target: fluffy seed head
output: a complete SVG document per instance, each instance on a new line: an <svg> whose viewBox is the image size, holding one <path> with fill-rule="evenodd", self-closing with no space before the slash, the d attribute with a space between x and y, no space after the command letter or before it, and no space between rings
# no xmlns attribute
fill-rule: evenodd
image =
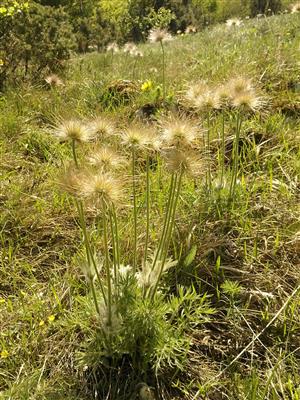
<svg viewBox="0 0 300 400"><path fill-rule="evenodd" d="M200 96L196 97L194 101L194 107L200 111L207 112L211 110L215 110L220 109L221 103L217 92L210 90Z"/></svg>
<svg viewBox="0 0 300 400"><path fill-rule="evenodd" d="M146 132L146 142L147 150L157 152L161 151L163 144L163 140L161 136L154 130L152 129L148 129Z"/></svg>
<svg viewBox="0 0 300 400"><path fill-rule="evenodd" d="M295 13L300 12L300 2L298 2L292 5L291 13Z"/></svg>
<svg viewBox="0 0 300 400"><path fill-rule="evenodd" d="M119 51L119 47L117 43L115 42L110 43L108 44L106 49L107 51L111 51L113 53L118 53Z"/></svg>
<svg viewBox="0 0 300 400"><path fill-rule="evenodd" d="M195 26L191 25L190 25L186 27L185 32L187 34L195 33L197 32L197 28Z"/></svg>
<svg viewBox="0 0 300 400"><path fill-rule="evenodd" d="M123 52L126 53L130 53L137 50L137 46L132 42L129 42L125 43L125 44L123 48Z"/></svg>
<svg viewBox="0 0 300 400"><path fill-rule="evenodd" d="M173 173L178 173L182 172L193 177L196 177L201 175L205 172L205 168L203 160L192 150L187 151L183 151L175 149L170 150L165 152L166 165L169 171Z"/></svg>
<svg viewBox="0 0 300 400"><path fill-rule="evenodd" d="M226 22L226 24L228 27L237 26L237 27L241 25L242 25L242 21L240 19L236 18L231 18L233 19L228 19Z"/></svg>
<svg viewBox="0 0 300 400"><path fill-rule="evenodd" d="M251 80L243 77L236 77L238 78L231 79L228 83L227 87L229 91L232 98L243 93L250 91L252 91L254 88Z"/></svg>
<svg viewBox="0 0 300 400"><path fill-rule="evenodd" d="M131 55L134 57L138 57L140 58L144 56L143 52L136 49L137 50L133 50L130 52L130 56Z"/></svg>
<svg viewBox="0 0 300 400"><path fill-rule="evenodd" d="M111 204L118 205L122 198L122 190L121 186L120 181L114 178L110 175L106 173L99 173L97 174L87 173L81 181L80 195L84 198L90 200L93 205L102 207L104 202L106 204Z"/></svg>
<svg viewBox="0 0 300 400"><path fill-rule="evenodd" d="M145 148L147 145L147 128L144 127L139 125L133 125L125 129L121 134L121 136L123 144L131 148L135 147L136 148Z"/></svg>
<svg viewBox="0 0 300 400"><path fill-rule="evenodd" d="M162 42L170 41L172 40L172 36L166 29L154 28L152 29L151 29L149 34L148 39L151 43Z"/></svg>
<svg viewBox="0 0 300 400"><path fill-rule="evenodd" d="M55 74L51 74L45 78L46 83L51 86L57 86L55 87L63 86L64 84L62 80Z"/></svg>
<svg viewBox="0 0 300 400"><path fill-rule="evenodd" d="M60 182L61 187L67 192L74 196L79 197L82 184L82 182L85 178L86 171L76 168L73 166L67 169L61 179Z"/></svg>
<svg viewBox="0 0 300 400"><path fill-rule="evenodd" d="M230 105L231 99L231 93L229 88L228 85L220 85L216 90L216 96L218 97L220 105L220 107L225 107Z"/></svg>
<svg viewBox="0 0 300 400"><path fill-rule="evenodd" d="M234 97L232 101L232 105L236 108L243 112L255 112L262 108L265 104L265 102L262 98L257 96L254 92L255 91L247 91L249 92L242 93Z"/></svg>
<svg viewBox="0 0 300 400"><path fill-rule="evenodd" d="M189 147L193 145L199 136L199 131L198 126L193 123L185 117L173 116L166 119L160 123L161 127L163 144L168 147L173 147L178 148Z"/></svg>
<svg viewBox="0 0 300 400"><path fill-rule="evenodd" d="M209 89L207 83L203 81L201 81L192 85L188 88L184 97L192 106L198 97L203 95L209 91Z"/></svg>
<svg viewBox="0 0 300 400"><path fill-rule="evenodd" d="M105 146L99 148L99 147L95 149L88 158L88 162L92 165L100 169L101 171L106 172L121 169L126 163L126 159L118 154L109 147Z"/></svg>
<svg viewBox="0 0 300 400"><path fill-rule="evenodd" d="M99 116L89 123L89 127L91 131L93 131L95 136L98 137L104 138L105 137L109 137L113 135L115 127L111 120L101 116Z"/></svg>
<svg viewBox="0 0 300 400"><path fill-rule="evenodd" d="M88 142L94 138L94 133L89 127L85 125L80 121L75 119L73 120L65 121L60 124L53 132L56 137L61 141L74 140L78 142Z"/></svg>

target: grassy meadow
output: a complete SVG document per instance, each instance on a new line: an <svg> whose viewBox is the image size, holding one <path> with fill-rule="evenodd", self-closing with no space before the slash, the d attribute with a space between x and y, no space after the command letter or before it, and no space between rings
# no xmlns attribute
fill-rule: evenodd
<svg viewBox="0 0 300 400"><path fill-rule="evenodd" d="M60 86L48 85L43 81L9 87L0 99L0 219L0 398L10 400L158 399L300 400L300 215L299 211L300 133L300 13L246 20L242 26L218 25L198 33L179 35L171 41L137 45L143 56L135 56L122 52L90 53L70 59ZM91 184L98 165L86 166L103 143L117 153L114 173L101 166L101 181ZM220 89L234 84L241 78L255 98L221 99ZM81 121L75 137L65 141L65 121ZM212 96L204 103L190 104L202 81L202 90ZM181 122L187 143L181 149L172 135ZM80 137L83 127L94 127L94 140L87 142Z"/></svg>

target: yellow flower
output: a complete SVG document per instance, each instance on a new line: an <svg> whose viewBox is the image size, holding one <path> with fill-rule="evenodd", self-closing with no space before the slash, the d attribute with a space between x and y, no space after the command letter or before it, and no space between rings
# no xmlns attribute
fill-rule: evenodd
<svg viewBox="0 0 300 400"><path fill-rule="evenodd" d="M0 61L0 67L4 65L4 62L1 58Z"/></svg>
<svg viewBox="0 0 300 400"><path fill-rule="evenodd" d="M143 92L148 91L151 89L152 89L153 86L152 81L148 80L146 81L141 85L141 89Z"/></svg>
<svg viewBox="0 0 300 400"><path fill-rule="evenodd" d="M51 315L48 317L48 320L51 324L55 319L55 315Z"/></svg>
<svg viewBox="0 0 300 400"><path fill-rule="evenodd" d="M42 319L39 323L40 328L41 327L44 326L45 323Z"/></svg>
<svg viewBox="0 0 300 400"><path fill-rule="evenodd" d="M4 359L9 357L9 352L6 350L2 350L1 353L1 358L3 358Z"/></svg>

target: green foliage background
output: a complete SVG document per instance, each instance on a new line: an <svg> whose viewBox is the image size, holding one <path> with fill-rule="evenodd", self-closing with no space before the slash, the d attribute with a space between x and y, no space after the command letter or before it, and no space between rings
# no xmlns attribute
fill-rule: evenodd
<svg viewBox="0 0 300 400"><path fill-rule="evenodd" d="M149 31L154 25L169 29L173 33L185 30L188 25L193 24L198 30L202 30L209 25L222 22L231 17L238 17L255 16L262 13L268 15L282 11L290 5L291 0L141 0L42 0L30 1L3 0L0 10L0 89L4 87L4 81L18 78L37 79L43 71L54 72L63 66L63 61L69 58L72 51L85 52L92 50L103 50L109 42L116 41L120 44L130 41L146 41Z"/></svg>

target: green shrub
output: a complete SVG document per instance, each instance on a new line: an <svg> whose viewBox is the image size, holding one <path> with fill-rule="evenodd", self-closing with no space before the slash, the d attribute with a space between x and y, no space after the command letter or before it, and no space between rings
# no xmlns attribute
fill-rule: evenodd
<svg viewBox="0 0 300 400"><path fill-rule="evenodd" d="M0 40L1 44L0 51L1 64L0 75L0 88L3 88L4 80L28 77L35 79L40 76L45 71L54 71L60 69L63 65L63 61L69 58L71 50L74 48L74 38L71 26L68 21L68 16L61 8L57 9L50 7L44 7L33 2L28 9L19 11L11 14L0 14Z"/></svg>

